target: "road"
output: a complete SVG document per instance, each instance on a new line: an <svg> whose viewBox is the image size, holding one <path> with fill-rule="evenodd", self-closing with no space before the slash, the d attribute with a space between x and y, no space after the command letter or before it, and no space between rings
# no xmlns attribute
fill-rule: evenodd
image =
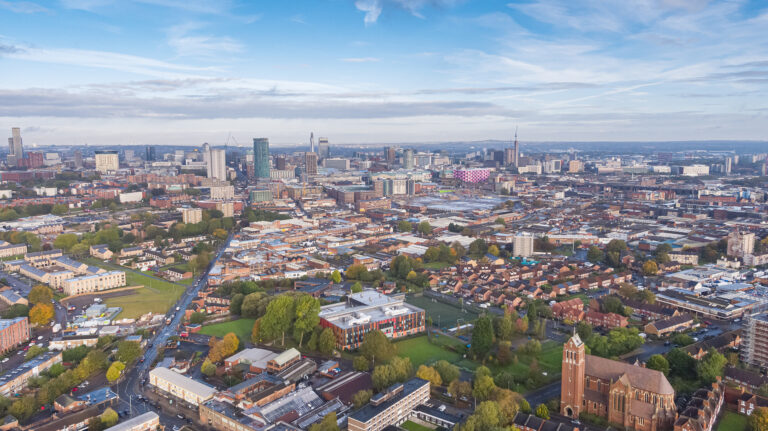
<svg viewBox="0 0 768 431"><path fill-rule="evenodd" d="M175 311L176 307L185 310L196 296L202 287L206 285L208 276L208 269L197 282L184 292L177 303L168 311L174 313L171 324L163 326L148 343L149 347L145 352L143 357L144 361L136 364L127 374L113 389L120 396L119 411L130 410L129 417L141 414L149 410L154 411L160 415L161 423L170 429L175 425L181 426L185 424L184 420L179 419L175 416L151 407L145 402L138 401L137 396L143 393L142 380L148 377L149 369L157 357L160 348L164 346L169 338L176 333L176 329L181 323L184 313ZM232 238L231 234L220 248L209 268L213 267L229 244Z"/></svg>
<svg viewBox="0 0 768 431"><path fill-rule="evenodd" d="M551 399L555 398L559 398L561 390L561 382L559 381L554 382L530 392L524 394L524 398L529 402L530 406L534 409L540 404L544 404Z"/></svg>

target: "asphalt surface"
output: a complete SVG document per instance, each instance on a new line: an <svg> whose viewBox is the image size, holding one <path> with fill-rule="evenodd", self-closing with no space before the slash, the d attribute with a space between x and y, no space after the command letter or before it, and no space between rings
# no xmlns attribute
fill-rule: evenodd
<svg viewBox="0 0 768 431"><path fill-rule="evenodd" d="M148 372L158 355L159 349L165 345L169 337L176 334L184 315L184 311L195 297L202 287L206 285L208 276L208 269L197 282L187 289L176 304L169 310L168 315L173 314L171 324L162 326L152 339L148 341L148 347L143 356L144 361L135 364L121 381L112 388L118 395L120 399L118 406L119 412L128 411L128 417L133 417L151 410L160 415L160 422L170 430L174 426L185 426L186 421L177 417L175 409L158 409L144 402L138 400L138 396L143 394L143 390L148 388L141 383L143 379L148 378ZM222 245L209 267L213 267L229 244L232 238L231 234L226 242ZM177 306L181 311L175 312Z"/></svg>
<svg viewBox="0 0 768 431"><path fill-rule="evenodd" d="M32 284L25 281L14 275L4 271L0 271L0 278L5 278L6 280L13 290L17 291L21 296L27 297L32 287Z"/></svg>

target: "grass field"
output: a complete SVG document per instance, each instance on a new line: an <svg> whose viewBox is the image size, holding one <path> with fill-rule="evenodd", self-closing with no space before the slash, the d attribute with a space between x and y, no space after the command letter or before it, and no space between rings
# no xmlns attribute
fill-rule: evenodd
<svg viewBox="0 0 768 431"><path fill-rule="evenodd" d="M425 310L427 317L431 317L434 325L444 328L456 327L456 323L459 318L463 319L465 324L477 320L478 314L469 310L462 311L461 309L455 306L441 302L433 302L432 298L422 297L410 296L405 300L408 303Z"/></svg>
<svg viewBox="0 0 768 431"><path fill-rule="evenodd" d="M82 259L87 263L110 270L123 270L126 274L126 282L128 286L145 286L142 288L135 290L135 294L110 298L105 301L109 307L122 307L123 311L119 314L117 318L137 318L149 312L157 314L165 314L186 289L182 286L165 281L156 279L146 275L131 271L119 266L91 258Z"/></svg>
<svg viewBox="0 0 768 431"><path fill-rule="evenodd" d="M437 270L445 268L451 266L451 264L444 262L430 262L424 264L424 267L428 269L433 269Z"/></svg>
<svg viewBox="0 0 768 431"><path fill-rule="evenodd" d="M434 429L422 425L411 421L407 421L402 424L399 426L409 431L433 431Z"/></svg>
<svg viewBox="0 0 768 431"><path fill-rule="evenodd" d="M747 429L747 416L741 415L737 413L730 411L724 411L719 421L716 430L717 431L745 430Z"/></svg>
<svg viewBox="0 0 768 431"><path fill-rule="evenodd" d="M410 358L412 365L416 368L420 365L425 364L429 364L442 359L450 362L454 362L463 356L458 352L463 351L462 342L445 336L433 337L435 343L430 343L428 337L424 335L396 342L397 350L398 355ZM448 350L448 346L454 347L457 351Z"/></svg>
<svg viewBox="0 0 768 431"><path fill-rule="evenodd" d="M255 319L244 319L242 318L237 320L226 322L203 326L200 331L200 333L211 336L222 337L230 332L234 332L239 337L244 340L250 340Z"/></svg>

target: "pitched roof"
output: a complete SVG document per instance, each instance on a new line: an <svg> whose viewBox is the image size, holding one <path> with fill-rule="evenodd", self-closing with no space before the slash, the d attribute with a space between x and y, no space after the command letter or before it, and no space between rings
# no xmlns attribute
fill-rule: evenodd
<svg viewBox="0 0 768 431"><path fill-rule="evenodd" d="M588 375L611 381L615 381L622 377L622 375L626 375L633 387L659 394L674 394L674 390L662 372L622 362L591 355L587 355L586 360L585 373Z"/></svg>

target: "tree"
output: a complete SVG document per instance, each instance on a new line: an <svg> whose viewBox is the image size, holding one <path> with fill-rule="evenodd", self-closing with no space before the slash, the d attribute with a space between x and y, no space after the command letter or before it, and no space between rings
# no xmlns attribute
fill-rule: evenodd
<svg viewBox="0 0 768 431"><path fill-rule="evenodd" d="M418 232L423 235L428 235L432 232L432 228L428 221L423 221L418 224L417 228L417 232Z"/></svg>
<svg viewBox="0 0 768 431"><path fill-rule="evenodd" d="M678 348L675 348L666 354L666 358L670 366L670 374L674 376L679 376L685 379L691 380L696 377L696 363L697 361L690 356L683 350Z"/></svg>
<svg viewBox="0 0 768 431"><path fill-rule="evenodd" d="M727 362L725 357L713 348L711 348L708 352L696 365L696 370L698 375L701 380L707 383L715 382L717 376L723 376L723 370Z"/></svg>
<svg viewBox="0 0 768 431"><path fill-rule="evenodd" d="M87 256L89 253L89 245L81 243L79 243L75 245L70 249L70 254L71 254L75 257L80 257Z"/></svg>
<svg viewBox="0 0 768 431"><path fill-rule="evenodd" d="M12 319L18 317L28 317L30 309L27 305L21 304L14 304L2 313L2 319Z"/></svg>
<svg viewBox="0 0 768 431"><path fill-rule="evenodd" d="M453 395L456 400L460 399L463 397L468 397L472 392L472 386L469 382L465 381L461 381L457 379L452 380L448 387L448 392Z"/></svg>
<svg viewBox="0 0 768 431"><path fill-rule="evenodd" d="M486 254L488 250L488 246L485 240L478 238L471 243L469 249L469 253L474 256L482 256Z"/></svg>
<svg viewBox="0 0 768 431"><path fill-rule="evenodd" d="M205 313L201 312L195 312L190 315L189 322L192 324L202 324L205 320L206 316Z"/></svg>
<svg viewBox="0 0 768 431"><path fill-rule="evenodd" d="M615 296L608 296L603 302L602 307L602 311L606 313L614 313L624 315L625 309L623 304L619 298Z"/></svg>
<svg viewBox="0 0 768 431"><path fill-rule="evenodd" d="M758 407L753 410L751 415L749 416L748 421L749 429L753 431L768 431L768 408L764 407Z"/></svg>
<svg viewBox="0 0 768 431"><path fill-rule="evenodd" d="M372 395L373 394L371 390L360 390L353 395L352 399L353 405L354 403L355 408L359 408L365 405L369 402Z"/></svg>
<svg viewBox="0 0 768 431"><path fill-rule="evenodd" d="M357 371L368 371L370 368L370 361L363 356L359 355L354 357L353 362L353 368Z"/></svg>
<svg viewBox="0 0 768 431"><path fill-rule="evenodd" d="M336 345L336 338L333 332L330 328L325 328L320 334L318 341L318 351L326 355L330 355L333 351Z"/></svg>
<svg viewBox="0 0 768 431"><path fill-rule="evenodd" d="M500 252L498 246L494 245L490 245L488 248L488 254L490 254L494 256L498 256Z"/></svg>
<svg viewBox="0 0 768 431"><path fill-rule="evenodd" d="M357 293L362 292L363 288L361 283L358 281L359 282L355 282L351 287L351 293Z"/></svg>
<svg viewBox="0 0 768 431"><path fill-rule="evenodd" d="M523 316L522 318L518 318L516 321L516 328L518 333L523 334L527 332L529 327L529 321L528 316Z"/></svg>
<svg viewBox="0 0 768 431"><path fill-rule="evenodd" d="M321 422L314 424L310 426L309 431L338 431L339 429L337 422L337 416L335 411L326 415Z"/></svg>
<svg viewBox="0 0 768 431"><path fill-rule="evenodd" d="M547 420L550 418L549 410L545 404L539 404L536 409L535 414L538 417Z"/></svg>
<svg viewBox="0 0 768 431"><path fill-rule="evenodd" d="M670 341L675 344L682 347L689 345L694 343L695 341L690 335L683 333L678 333L671 337Z"/></svg>
<svg viewBox="0 0 768 431"><path fill-rule="evenodd" d="M445 360L438 360L433 366L437 371L440 375L443 382L452 382L458 378L460 374L460 370L457 366L452 364Z"/></svg>
<svg viewBox="0 0 768 431"><path fill-rule="evenodd" d="M474 397L481 401L488 400L496 387L492 377L484 375L480 377L475 379L472 392Z"/></svg>
<svg viewBox="0 0 768 431"><path fill-rule="evenodd" d="M576 331L582 341L588 340L591 336L593 332L592 326L588 323L584 321L580 321L576 327Z"/></svg>
<svg viewBox="0 0 768 431"><path fill-rule="evenodd" d="M201 372L205 375L209 377L213 376L216 372L216 366L207 358L206 358L201 366Z"/></svg>
<svg viewBox="0 0 768 431"><path fill-rule="evenodd" d="M123 340L118 343L118 349L116 357L120 361L126 364L130 364L141 355L142 351L141 347L139 343L134 341L127 341Z"/></svg>
<svg viewBox="0 0 768 431"><path fill-rule="evenodd" d="M285 332L290 328L294 318L294 301L292 297L285 295L280 295L270 302L267 308L266 314L261 318L261 331L267 339L274 339L281 335L282 339L281 345L285 346Z"/></svg>
<svg viewBox="0 0 768 431"><path fill-rule="evenodd" d="M116 361L112 363L107 371L106 376L107 380L111 383L117 380L121 376L122 372L125 368L125 364L119 361Z"/></svg>
<svg viewBox="0 0 768 431"><path fill-rule="evenodd" d="M493 343L493 326L489 317L481 317L476 322L472 333L471 350L475 357L482 359L484 359L489 352Z"/></svg>
<svg viewBox="0 0 768 431"><path fill-rule="evenodd" d="M39 303L30 309L29 315L29 319L31 323L39 325L45 325L49 323L53 318L55 313L52 304L48 303Z"/></svg>
<svg viewBox="0 0 768 431"><path fill-rule="evenodd" d="M439 373L435 368L421 364L416 372L416 376L422 379L427 380L434 386L438 386L442 385L442 379Z"/></svg>
<svg viewBox="0 0 768 431"><path fill-rule="evenodd" d="M361 354L369 360L382 363L390 361L396 353L396 349L387 336L382 332L378 330L374 330L365 334L363 342L360 348Z"/></svg>
<svg viewBox="0 0 768 431"><path fill-rule="evenodd" d="M646 364L647 368L655 370L660 371L666 375L668 375L670 370L670 365L666 358L659 354L655 354L650 357Z"/></svg>
<svg viewBox="0 0 768 431"><path fill-rule="evenodd" d="M520 410L522 413L529 414L532 412L531 407L527 400L523 398L520 402Z"/></svg>
<svg viewBox="0 0 768 431"><path fill-rule="evenodd" d="M515 330L515 326L510 313L505 313L504 316L495 320L496 337L501 340L511 340Z"/></svg>
<svg viewBox="0 0 768 431"><path fill-rule="evenodd" d="M230 314L237 315L241 314L242 307L245 297L241 292L232 296L230 302Z"/></svg>
<svg viewBox="0 0 768 431"><path fill-rule="evenodd" d="M104 411L100 416L101 422L107 427L111 427L117 424L119 420L119 415L112 409L108 407Z"/></svg>
<svg viewBox="0 0 768 431"><path fill-rule="evenodd" d="M252 326L251 340L254 344L260 342L260 319L256 319L254 323L253 328Z"/></svg>
<svg viewBox="0 0 768 431"><path fill-rule="evenodd" d="M500 365L507 365L512 359L511 346L511 342L505 340L498 343L497 358Z"/></svg>
<svg viewBox="0 0 768 431"><path fill-rule="evenodd" d="M656 275L658 271L658 266L656 262L652 260L647 260L643 265L643 273L648 276L652 275Z"/></svg>
<svg viewBox="0 0 768 431"><path fill-rule="evenodd" d="M587 254L587 258L590 262L595 263L597 263L601 261L605 258L605 256L602 250L596 246L593 245L588 249Z"/></svg>
<svg viewBox="0 0 768 431"><path fill-rule="evenodd" d="M262 316L266 311L267 306L271 299L265 292L254 292L245 296L242 303L240 315L247 318L257 318Z"/></svg>
<svg viewBox="0 0 768 431"><path fill-rule="evenodd" d="M494 222L495 224L499 224L505 226L506 226L506 223L504 219L500 217L498 217Z"/></svg>
<svg viewBox="0 0 768 431"><path fill-rule="evenodd" d="M413 228L411 223L405 220L401 220L400 222L399 220L397 227L398 227L398 231L403 232L411 232Z"/></svg>
<svg viewBox="0 0 768 431"><path fill-rule="evenodd" d="M32 345L34 346L29 347L25 355L25 361L27 361L47 351L48 350L40 346Z"/></svg>
<svg viewBox="0 0 768 431"><path fill-rule="evenodd" d="M334 270L331 275L331 280L336 284L340 283L342 278L340 273L338 270Z"/></svg>
<svg viewBox="0 0 768 431"><path fill-rule="evenodd" d="M28 298L29 302L34 304L38 304L42 303L46 304L50 304L53 297L53 293L51 289L46 286L42 285L35 285L30 291Z"/></svg>
<svg viewBox="0 0 768 431"><path fill-rule="evenodd" d="M53 243L53 247L58 249L62 249L65 251L69 251L74 245L78 244L79 240L77 235L72 233L64 233L66 234L61 234L57 236Z"/></svg>
<svg viewBox="0 0 768 431"><path fill-rule="evenodd" d="M294 334L294 338L298 338L299 342L299 347L301 348L303 344L303 338L305 333L310 332L319 325L320 320L319 316L320 308L319 300L309 295L300 295L295 300L295 309Z"/></svg>

